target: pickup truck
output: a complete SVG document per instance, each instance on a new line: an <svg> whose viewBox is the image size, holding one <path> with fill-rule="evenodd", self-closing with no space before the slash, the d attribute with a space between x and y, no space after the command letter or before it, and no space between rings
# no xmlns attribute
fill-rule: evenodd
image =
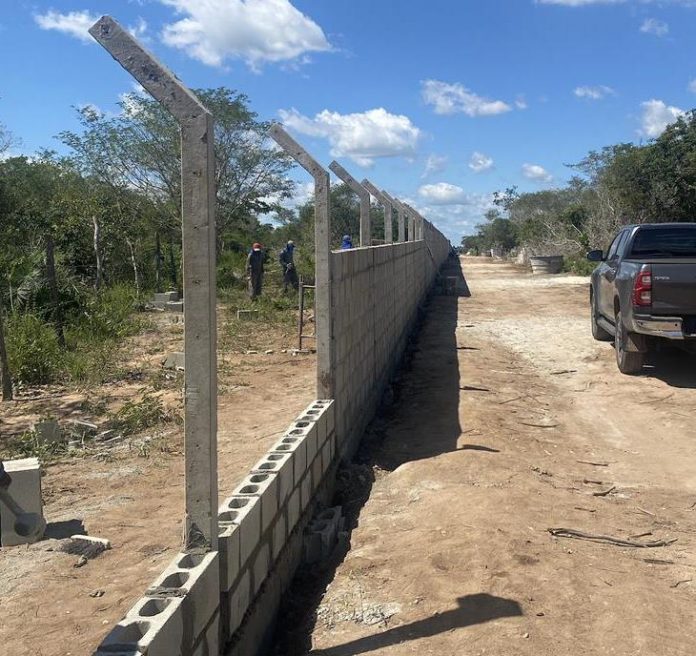
<svg viewBox="0 0 696 656"><path fill-rule="evenodd" d="M601 341L614 341L617 366L623 374L636 374L641 372L646 354L655 349L660 340L670 340L692 352L696 352L696 223L663 223L659 224L627 225L619 231L606 253L598 249L587 253L587 260L600 263L592 274L590 292L592 337Z"/></svg>

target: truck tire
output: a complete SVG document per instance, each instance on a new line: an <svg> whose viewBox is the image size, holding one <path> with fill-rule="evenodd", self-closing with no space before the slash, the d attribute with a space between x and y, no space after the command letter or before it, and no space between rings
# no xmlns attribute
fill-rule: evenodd
<svg viewBox="0 0 696 656"><path fill-rule="evenodd" d="M628 341L628 335L619 310L616 314L615 319L615 337L614 342L617 365L621 373L628 375L635 375L642 372L644 361L644 353L627 351Z"/></svg>
<svg viewBox="0 0 696 656"><path fill-rule="evenodd" d="M595 293L591 292L591 325L592 335L595 340L605 342L612 341L613 339L612 335L599 325L597 321L599 314Z"/></svg>

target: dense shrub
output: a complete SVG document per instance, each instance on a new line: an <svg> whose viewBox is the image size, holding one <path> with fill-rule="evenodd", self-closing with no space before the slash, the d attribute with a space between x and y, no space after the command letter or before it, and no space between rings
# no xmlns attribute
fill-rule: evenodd
<svg viewBox="0 0 696 656"><path fill-rule="evenodd" d="M563 270L578 275L585 276L589 276L597 266L597 264L587 260L584 253L564 257Z"/></svg>
<svg viewBox="0 0 696 656"><path fill-rule="evenodd" d="M58 343L56 333L52 326L43 322L39 317L33 314L16 314L9 317L7 322L6 337L10 367L17 382L28 384L46 384L60 379L64 363L64 355Z"/></svg>

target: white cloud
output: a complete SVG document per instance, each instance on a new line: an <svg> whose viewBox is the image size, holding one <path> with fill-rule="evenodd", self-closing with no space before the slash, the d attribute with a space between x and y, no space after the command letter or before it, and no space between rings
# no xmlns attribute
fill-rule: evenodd
<svg viewBox="0 0 696 656"><path fill-rule="evenodd" d="M528 108L528 104L524 96L522 95L518 95L515 101L515 106L520 110L524 110Z"/></svg>
<svg viewBox="0 0 696 656"><path fill-rule="evenodd" d="M475 150L471 157L468 165L470 169L477 173L485 172L493 168L494 162L492 158Z"/></svg>
<svg viewBox="0 0 696 656"><path fill-rule="evenodd" d="M405 197L405 201L430 221L451 240L454 244L458 244L464 234L475 234L475 226L483 222L486 211L495 207L491 194L465 194L464 202L457 204L436 204L425 199L411 198Z"/></svg>
<svg viewBox="0 0 696 656"><path fill-rule="evenodd" d="M279 115L286 126L295 131L310 136L326 138L330 144L332 157L348 157L361 166L370 166L375 158L401 156L409 158L414 156L422 133L406 116L392 114L380 107L360 113L346 114L324 110L312 118L304 116L295 110L280 110Z"/></svg>
<svg viewBox="0 0 696 656"><path fill-rule="evenodd" d="M668 125L675 122L681 116L685 114L684 110L674 106L669 106L661 100L652 99L648 101L641 103L642 112L641 119L641 128L640 133L645 136L651 138L659 137Z"/></svg>
<svg viewBox="0 0 696 656"><path fill-rule="evenodd" d="M148 23L142 17L138 17L136 24L128 27L128 30L133 37L142 41L147 41L148 39L147 35L148 27Z"/></svg>
<svg viewBox="0 0 696 656"><path fill-rule="evenodd" d="M164 27L162 38L167 45L183 50L191 57L211 66L221 67L227 58L242 59L255 70L265 62L277 62L294 60L312 52L330 51L331 47L321 27L291 4L289 0L160 0L163 4L174 7L177 12L185 17Z"/></svg>
<svg viewBox="0 0 696 656"><path fill-rule="evenodd" d="M551 182L553 180L553 176L544 168L540 165L525 163L522 167L522 173L524 177L530 180L547 183Z"/></svg>
<svg viewBox="0 0 696 656"><path fill-rule="evenodd" d="M689 83L687 88L688 88L689 91L693 93L696 93L696 79L692 79Z"/></svg>
<svg viewBox="0 0 696 656"><path fill-rule="evenodd" d="M441 156L434 154L430 154L427 159L425 166L424 171L421 177L425 178L434 173L442 172L445 168L448 160L447 157Z"/></svg>
<svg viewBox="0 0 696 656"><path fill-rule="evenodd" d="M615 95L615 91L610 87L603 85L596 86L581 86L574 89L574 95L580 98L586 98L592 100L599 100L604 98L609 95Z"/></svg>
<svg viewBox="0 0 696 656"><path fill-rule="evenodd" d="M420 187L418 191L419 196L434 205L454 205L465 204L470 200L464 189L456 185L444 182L439 183L427 184Z"/></svg>
<svg viewBox="0 0 696 656"><path fill-rule="evenodd" d="M95 41L88 32L88 29L99 19L99 15L90 14L88 11L75 11L64 14L62 14L54 10L51 10L44 14L38 14L34 16L35 21L40 28L44 30L55 30L70 35L86 43L91 43Z"/></svg>
<svg viewBox="0 0 696 656"><path fill-rule="evenodd" d="M508 104L500 100L492 100L480 96L458 83L448 83L436 80L426 80L421 82L422 96L426 104L433 106L436 114L447 115L445 114L463 113L471 117L495 115L511 111L512 107Z"/></svg>
<svg viewBox="0 0 696 656"><path fill-rule="evenodd" d="M653 18L645 19L640 28L640 32L654 35L660 37L667 35L669 31L669 26L666 22Z"/></svg>

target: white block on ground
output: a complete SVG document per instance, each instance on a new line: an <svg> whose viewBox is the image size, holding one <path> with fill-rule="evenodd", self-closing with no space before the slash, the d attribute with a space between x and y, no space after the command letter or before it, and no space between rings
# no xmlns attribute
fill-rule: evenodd
<svg viewBox="0 0 696 656"><path fill-rule="evenodd" d="M43 518L43 508L42 503L40 466L37 458L4 461L4 468L13 480L7 491L17 504L27 513L34 513ZM13 513L0 500L0 544L4 547L13 546L35 542L43 536L43 530L39 535L23 536L15 532L15 523L16 519Z"/></svg>

